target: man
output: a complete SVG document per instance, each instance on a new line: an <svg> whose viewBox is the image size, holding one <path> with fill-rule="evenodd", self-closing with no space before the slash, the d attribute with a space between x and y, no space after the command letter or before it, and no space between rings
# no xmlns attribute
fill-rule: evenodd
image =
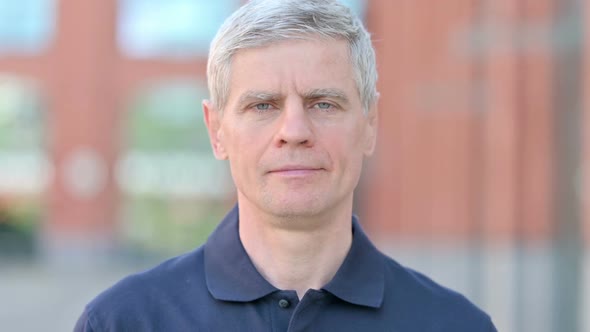
<svg viewBox="0 0 590 332"><path fill-rule="evenodd" d="M224 23L211 45L208 67L208 78L211 100L202 103L214 155L219 159L228 159L239 203L225 218L203 246L142 273L127 277L89 303L77 324L76 331L440 331L458 332L496 331L489 317L460 295L438 285L424 276L402 266L379 252L366 237L352 212L353 192L359 180L364 157L373 153L377 127L375 58L369 35L357 18L335 1L303 0L253 1L244 5Z"/></svg>

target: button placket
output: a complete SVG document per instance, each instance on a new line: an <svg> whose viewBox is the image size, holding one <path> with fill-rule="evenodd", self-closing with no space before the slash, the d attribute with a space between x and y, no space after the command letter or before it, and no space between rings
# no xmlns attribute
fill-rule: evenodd
<svg viewBox="0 0 590 332"><path fill-rule="evenodd" d="M295 291L285 290L281 290L271 295L267 302L271 316L271 319L273 327L272 331L287 331L292 314L299 302Z"/></svg>
<svg viewBox="0 0 590 332"><path fill-rule="evenodd" d="M290 306L290 302L286 299L280 299L278 302L279 307L283 308L284 309L289 307Z"/></svg>

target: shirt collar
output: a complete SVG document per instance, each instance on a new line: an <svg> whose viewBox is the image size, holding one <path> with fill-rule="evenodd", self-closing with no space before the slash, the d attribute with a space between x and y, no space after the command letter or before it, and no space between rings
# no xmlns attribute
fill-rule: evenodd
<svg viewBox="0 0 590 332"><path fill-rule="evenodd" d="M210 292L215 299L227 301L246 302L252 301L270 294L278 289L273 286L261 276L254 266L246 252L239 237L238 224L238 206L236 205L226 216L210 236L204 247L204 263L207 286Z"/></svg>
<svg viewBox="0 0 590 332"><path fill-rule="evenodd" d="M342 300L353 304L377 308L381 307L383 301L385 286L384 256L376 249L362 229L357 217L353 214L352 221L353 241L348 254L334 277L323 289L331 293Z"/></svg>
<svg viewBox="0 0 590 332"><path fill-rule="evenodd" d="M241 243L238 230L238 209L237 204L222 221L215 231L211 235L204 247L204 257L206 280L208 288L213 297L219 300L245 302L256 300L278 290L262 277L254 266ZM357 217L353 215L352 220L353 241L346 258L334 277L323 289L342 300L353 304L377 308L381 306L384 294L384 259L381 253L375 248L361 228Z"/></svg>

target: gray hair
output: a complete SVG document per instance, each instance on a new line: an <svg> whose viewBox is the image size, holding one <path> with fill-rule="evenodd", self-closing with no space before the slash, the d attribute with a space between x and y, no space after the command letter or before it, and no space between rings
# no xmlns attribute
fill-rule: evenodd
<svg viewBox="0 0 590 332"><path fill-rule="evenodd" d="M225 107L229 96L229 81L231 73L231 59L241 49L255 48L290 39L307 39L320 37L332 39L342 39L348 42L351 63L354 69L355 80L364 111L368 112L372 105L377 101L378 95L376 88L377 75L375 55L369 34L358 17L353 14L350 9L334 0L251 0L236 11L221 26L211 44L207 67L208 86L213 103L220 112Z"/></svg>

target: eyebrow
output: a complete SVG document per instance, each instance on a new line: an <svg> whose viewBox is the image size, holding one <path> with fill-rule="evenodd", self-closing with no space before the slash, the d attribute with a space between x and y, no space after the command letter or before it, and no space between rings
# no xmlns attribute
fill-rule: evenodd
<svg viewBox="0 0 590 332"><path fill-rule="evenodd" d="M278 93L274 93L262 91L257 91L249 90L242 94L239 99L239 104L242 104L247 102L251 100L273 101L277 101L281 99L281 95Z"/></svg>
<svg viewBox="0 0 590 332"><path fill-rule="evenodd" d="M344 91L339 89L331 88L322 88L318 89L312 89L307 91L303 93L303 98L307 100L312 100L326 98L330 98L338 100L343 103L349 103L349 99ZM239 104L242 104L252 100L271 101L278 101L283 98L280 93L269 92L265 91L248 90L240 96L239 100Z"/></svg>
<svg viewBox="0 0 590 332"><path fill-rule="evenodd" d="M306 91L303 95L304 98L310 100L328 98L339 100L340 102L348 104L349 100L347 96L343 91L339 89L329 88L322 88L320 89L313 89Z"/></svg>

